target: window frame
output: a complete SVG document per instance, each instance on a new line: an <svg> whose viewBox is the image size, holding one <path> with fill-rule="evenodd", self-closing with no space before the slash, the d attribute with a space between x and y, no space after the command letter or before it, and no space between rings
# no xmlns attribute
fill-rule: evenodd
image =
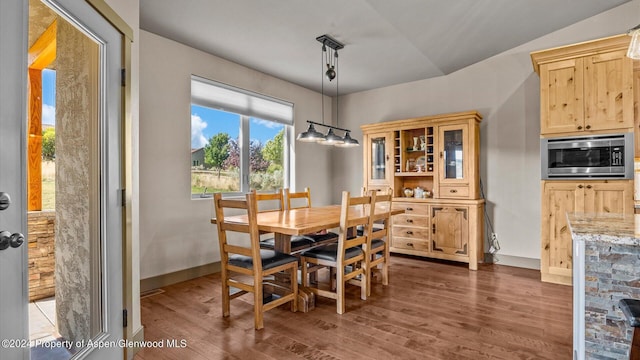
<svg viewBox="0 0 640 360"><path fill-rule="evenodd" d="M239 171L240 183L240 191L233 191L223 192L223 194L230 195L239 195L251 191L250 184L250 179L251 175L250 166L251 119L258 119L271 122L282 125L284 129L283 138L283 188L288 188L291 182L292 170L291 158L289 149L293 146L294 123L293 118L293 112L294 108L293 104L279 99L245 90L192 75L191 79L192 85L194 81L222 87L226 90L236 91L242 94L254 95L262 100L271 100L279 104L290 104L291 108L291 124L280 120L266 119L253 115L244 114L234 109L232 110L221 107L211 107L201 101L195 102L192 94L190 98L190 111L189 118L191 118L193 105L231 113L238 115L240 119L239 123L238 142L240 153L240 167ZM213 197L213 192L205 192L201 193L191 193L191 199L205 199ZM190 179L190 190L192 184ZM190 175L192 170L190 165Z"/></svg>

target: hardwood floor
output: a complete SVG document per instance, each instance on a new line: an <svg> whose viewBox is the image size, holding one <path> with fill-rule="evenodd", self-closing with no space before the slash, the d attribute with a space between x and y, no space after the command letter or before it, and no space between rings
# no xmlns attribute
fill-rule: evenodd
<svg viewBox="0 0 640 360"><path fill-rule="evenodd" d="M390 285L384 288L380 283L373 283L372 296L366 301L359 300L359 288L349 286L345 315L336 314L334 300L319 298L314 310L308 313L292 313L285 307L274 309L264 314L265 328L259 331L253 330L252 297L247 295L231 302L231 318L221 317L220 277L216 274L165 287L165 292L141 300L142 316L146 341L162 341L164 348L145 348L136 355L137 360L167 359L458 359L572 359L572 287L540 282L539 271L496 265L480 265L478 271L469 271L465 264L447 263L401 256L391 256ZM184 341L186 348L168 347L168 340Z"/></svg>

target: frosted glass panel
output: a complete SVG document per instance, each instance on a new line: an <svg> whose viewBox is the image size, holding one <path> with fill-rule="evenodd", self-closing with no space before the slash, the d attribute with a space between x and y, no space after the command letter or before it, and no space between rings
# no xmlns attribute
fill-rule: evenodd
<svg viewBox="0 0 640 360"><path fill-rule="evenodd" d="M371 167L372 165L371 174L371 178L375 180L380 180L385 179L386 172L385 153L385 137L380 137L378 138L373 138L371 142L372 149L371 150Z"/></svg>

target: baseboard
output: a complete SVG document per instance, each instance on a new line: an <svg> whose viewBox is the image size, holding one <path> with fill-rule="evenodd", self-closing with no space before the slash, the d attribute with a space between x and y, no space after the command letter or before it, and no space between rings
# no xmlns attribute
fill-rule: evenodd
<svg viewBox="0 0 640 360"><path fill-rule="evenodd" d="M220 272L221 266L220 262L216 262L174 272L140 280L140 292L143 293L147 291L190 280L207 275Z"/></svg>
<svg viewBox="0 0 640 360"><path fill-rule="evenodd" d="M128 343L136 345L137 344L142 344L144 340L144 327L142 326L133 334L132 338L128 339ZM135 354L142 348L139 346L131 346L126 349L127 353L126 358L130 360L134 358Z"/></svg>
<svg viewBox="0 0 640 360"><path fill-rule="evenodd" d="M486 253L485 256L485 263L492 263L509 266L531 269L540 270L540 259L529 258L514 256L505 255L499 254L493 255Z"/></svg>

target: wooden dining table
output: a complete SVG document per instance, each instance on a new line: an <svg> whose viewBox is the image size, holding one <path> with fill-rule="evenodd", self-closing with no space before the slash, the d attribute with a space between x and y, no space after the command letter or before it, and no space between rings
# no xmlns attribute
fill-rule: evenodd
<svg viewBox="0 0 640 360"><path fill-rule="evenodd" d="M257 222L258 230L262 233L274 233L274 243L275 251L291 254L291 236L315 233L327 229L335 228L340 226L341 205L336 205L323 206L285 210L264 211L257 214ZM299 287L298 309L306 312L314 307L312 294ZM368 212L361 206L349 207L349 217L351 222L356 223L368 217ZM248 215L238 215L226 216L224 222L244 224L248 224ZM392 204L383 203L377 205L376 212L379 216L374 216L374 221L384 216L379 213ZM404 209L391 209L391 215L404 213ZM287 280L282 278L278 283L287 284ZM211 224L217 224L216 218L211 218Z"/></svg>
<svg viewBox="0 0 640 360"><path fill-rule="evenodd" d="M291 236L315 233L327 229L339 227L341 207L340 205L325 206L305 208L300 208L281 211L276 210L257 213L257 220L258 230L262 233L274 233L275 237L275 250L285 253L291 253L291 245L290 240ZM351 221L356 223L360 220L364 219L368 216L367 211L361 207L349 207L349 217ZM226 222L244 224L248 222L247 214L230 216L225 218ZM378 204L376 210L377 216L374 215L374 221L384 215L379 214L388 204ZM405 212L401 209L391 209L391 216ZM216 219L212 218L211 223L216 225Z"/></svg>

